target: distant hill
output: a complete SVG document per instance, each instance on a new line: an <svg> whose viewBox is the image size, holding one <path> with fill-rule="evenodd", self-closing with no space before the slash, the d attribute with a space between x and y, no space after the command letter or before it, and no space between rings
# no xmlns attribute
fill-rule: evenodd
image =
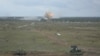
<svg viewBox="0 0 100 56"><path fill-rule="evenodd" d="M61 18L52 19L52 21L63 21L76 22L100 22L100 17L59 17Z"/></svg>
<svg viewBox="0 0 100 56"><path fill-rule="evenodd" d="M100 17L61 17L59 18L53 18L49 21L60 21L63 22L61 21L66 22L100 22ZM30 20L30 19L31 18L31 20L36 21L48 21L44 19L46 18L40 17L29 17L29 18L25 17L0 17L0 21L2 21L6 20L10 21L23 20L27 20L25 19Z"/></svg>
<svg viewBox="0 0 100 56"><path fill-rule="evenodd" d="M24 17L0 17L0 21L8 20L9 21L20 20Z"/></svg>

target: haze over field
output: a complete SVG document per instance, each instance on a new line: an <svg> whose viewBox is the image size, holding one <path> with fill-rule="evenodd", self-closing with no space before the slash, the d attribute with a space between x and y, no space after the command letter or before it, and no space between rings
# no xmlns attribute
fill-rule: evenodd
<svg viewBox="0 0 100 56"><path fill-rule="evenodd" d="M100 0L0 0L0 56L24 56L22 55L29 56L70 56L74 55L93 56L100 56Z"/></svg>

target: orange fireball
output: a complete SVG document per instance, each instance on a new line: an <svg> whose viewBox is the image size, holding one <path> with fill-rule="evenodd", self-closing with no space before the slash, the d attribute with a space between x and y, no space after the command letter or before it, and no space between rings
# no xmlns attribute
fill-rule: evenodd
<svg viewBox="0 0 100 56"><path fill-rule="evenodd" d="M46 12L45 15L46 18L50 19L55 15L51 12Z"/></svg>

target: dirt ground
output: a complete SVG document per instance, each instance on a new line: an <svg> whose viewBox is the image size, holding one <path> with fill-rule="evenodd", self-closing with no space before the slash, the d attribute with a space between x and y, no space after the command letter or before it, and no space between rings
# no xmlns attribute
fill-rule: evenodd
<svg viewBox="0 0 100 56"><path fill-rule="evenodd" d="M72 56L68 53L62 52L48 52L40 51L42 52L37 51L39 52L35 51L33 52L29 52L24 56ZM100 54L100 53L96 53L88 52L86 53L85 53L81 56L99 56ZM0 54L0 56L19 56L17 55L12 55L14 54L10 52L8 53Z"/></svg>

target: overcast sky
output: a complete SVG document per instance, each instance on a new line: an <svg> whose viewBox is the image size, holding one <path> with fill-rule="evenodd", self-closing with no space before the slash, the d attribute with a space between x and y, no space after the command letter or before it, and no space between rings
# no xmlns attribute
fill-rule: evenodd
<svg viewBox="0 0 100 56"><path fill-rule="evenodd" d="M79 16L83 16L81 17L86 16L90 16L94 17L95 16L99 16L100 18L100 0L0 0L0 16L44 16L44 14L46 11L50 11L54 13L55 17L68 16L75 16L73 17Z"/></svg>

